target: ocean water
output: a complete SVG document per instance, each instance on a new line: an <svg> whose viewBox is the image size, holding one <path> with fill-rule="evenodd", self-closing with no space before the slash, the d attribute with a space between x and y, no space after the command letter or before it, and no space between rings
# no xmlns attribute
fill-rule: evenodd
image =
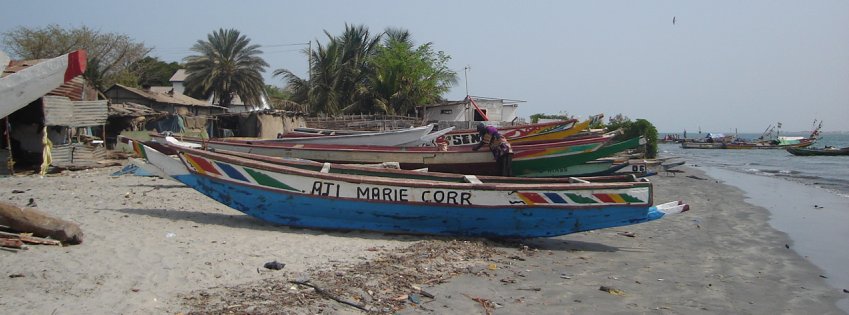
<svg viewBox="0 0 849 315"><path fill-rule="evenodd" d="M659 144L660 157L674 157L686 160L686 165L699 167L708 175L724 183L741 189L746 195L746 202L766 208L770 213L769 223L774 228L787 234L792 242L792 249L822 270L825 281L843 296L842 290L849 289L849 274L845 270L849 263L849 207L849 156L814 156L810 157L794 156L784 150L740 150L684 149L678 144ZM827 134L812 147L834 146L839 147L849 147L849 134ZM849 296L837 302L837 306L849 315ZM758 135L740 135L751 139Z"/></svg>
<svg viewBox="0 0 849 315"><path fill-rule="evenodd" d="M815 156L809 157L795 156L784 150L771 149L767 150L727 150L705 149L684 149L678 144L660 144L658 149L660 157L680 157L687 160L687 165L695 165L720 168L754 175L774 177L819 187L849 199L849 156ZM849 134L830 134L825 135L811 147L821 147L829 145L836 147L849 147ZM749 139L756 138L757 134L739 134L741 138ZM783 134L787 136L807 136L803 134Z"/></svg>

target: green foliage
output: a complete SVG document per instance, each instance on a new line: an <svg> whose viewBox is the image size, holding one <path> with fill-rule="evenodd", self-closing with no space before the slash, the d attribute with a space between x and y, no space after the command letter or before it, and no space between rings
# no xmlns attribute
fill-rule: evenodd
<svg viewBox="0 0 849 315"><path fill-rule="evenodd" d="M374 54L380 39L380 35L372 37L365 26L352 26L346 24L344 33L336 37L325 31L328 40L327 44L318 43L316 49L306 52L310 57L310 78L304 79L299 77L287 69L278 69L273 72L273 76L282 76L294 92L291 100L303 104L307 104L312 112L333 115L340 114L345 108L359 108L369 106L364 103L369 90L367 86L368 79L372 70L369 61Z"/></svg>
<svg viewBox="0 0 849 315"><path fill-rule="evenodd" d="M622 129L623 133L615 138L614 141L618 141L639 136L646 138L646 158L655 158L657 155L657 143L658 133L655 127L648 121L644 119L637 119L636 121L632 121L627 117L620 114L610 118L610 123L605 127L610 131Z"/></svg>
<svg viewBox="0 0 849 315"><path fill-rule="evenodd" d="M569 115L564 112L565 113L557 114L546 114L540 113L534 114L530 116L531 122L532 123L538 123L540 119L553 119L566 120L573 119L573 117Z"/></svg>
<svg viewBox="0 0 849 315"><path fill-rule="evenodd" d="M38 59L53 58L77 50L87 50L87 70L84 76L92 82L98 90L102 91L118 81L133 81L132 77L133 73L129 69L132 64L144 58L152 49L124 34L110 33L103 33L84 26L75 28L66 29L58 25L53 24L41 28L21 26L2 33L2 44L15 58L26 59Z"/></svg>
<svg viewBox="0 0 849 315"><path fill-rule="evenodd" d="M209 34L206 41L199 40L192 46L191 50L199 54L185 57L187 77L185 82L187 94L204 99L214 94L220 106L229 107L237 94L245 104L260 104L265 85L261 74L268 65L260 56L259 45L250 45L250 39L234 29L221 29Z"/></svg>
<svg viewBox="0 0 849 315"><path fill-rule="evenodd" d="M379 35L371 36L366 26L348 26L340 36L333 36L325 31L328 40L326 44L319 43L313 51L306 51L311 58L310 78L304 80L286 69L278 69L273 72L273 76L282 76L292 91L291 101L307 104L311 112L333 115L343 113L371 113L410 114L415 110L415 106L440 101L442 96L456 81L456 73L448 69L447 62L451 59L443 52L433 50L431 42L415 47L407 30L389 29Z"/></svg>
<svg viewBox="0 0 849 315"><path fill-rule="evenodd" d="M170 86L171 84L170 79L176 71L182 68L180 64L176 62L167 63L162 61L155 57L146 57L134 63L133 63L129 69L137 78L137 85L140 86L148 85L153 86Z"/></svg>
<svg viewBox="0 0 849 315"><path fill-rule="evenodd" d="M396 114L412 114L417 105L435 103L441 100L441 95L449 91L450 87L457 82L456 73L448 68L447 64L450 59L443 51L434 52L432 43L428 43L415 47L408 30L388 29L383 43L378 49L371 62L374 70L369 82L373 92L373 103L379 108L385 108L387 113Z"/></svg>
<svg viewBox="0 0 849 315"><path fill-rule="evenodd" d="M274 86L270 85L266 85L265 90L270 106L275 109L291 111L304 112L305 110L301 104L291 101L293 93L290 89L284 89Z"/></svg>

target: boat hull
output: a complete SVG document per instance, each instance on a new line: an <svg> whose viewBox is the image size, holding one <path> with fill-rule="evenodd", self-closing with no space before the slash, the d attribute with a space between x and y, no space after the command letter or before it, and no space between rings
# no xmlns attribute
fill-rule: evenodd
<svg viewBox="0 0 849 315"><path fill-rule="evenodd" d="M576 209L559 209L524 207L502 207L460 208L443 205L407 205L403 204L344 200L306 195L281 193L242 185L238 185L198 175L177 176L178 180L213 199L241 212L268 222L296 227L351 230L361 230L394 233L486 237L499 237L522 238L555 236L590 230L635 224L658 219L664 215L653 207L635 206L607 207L592 207Z"/></svg>
<svg viewBox="0 0 849 315"><path fill-rule="evenodd" d="M794 148L788 148L785 150L794 155L799 156L849 156L849 147L845 148L839 149L816 149Z"/></svg>

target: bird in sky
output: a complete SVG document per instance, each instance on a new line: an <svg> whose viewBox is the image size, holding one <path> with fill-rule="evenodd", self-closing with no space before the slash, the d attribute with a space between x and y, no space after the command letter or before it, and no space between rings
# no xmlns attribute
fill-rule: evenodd
<svg viewBox="0 0 849 315"><path fill-rule="evenodd" d="M676 23L676 18L677 17L673 16L672 23L674 26Z"/></svg>

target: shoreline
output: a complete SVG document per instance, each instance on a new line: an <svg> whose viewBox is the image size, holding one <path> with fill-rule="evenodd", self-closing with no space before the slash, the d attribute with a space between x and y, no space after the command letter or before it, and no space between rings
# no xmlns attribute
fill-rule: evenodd
<svg viewBox="0 0 849 315"><path fill-rule="evenodd" d="M187 312L193 310L185 296L216 296L216 291L227 295L236 285L249 291L265 292L271 282L291 289L287 281L329 270L347 270L422 243L451 244L446 238L355 232L324 231L281 227L253 219L168 180L134 176L109 177L118 167L50 175L40 180L37 176L0 178L0 197L20 205L33 197L41 210L78 223L87 237L81 245L66 247L33 246L29 251L0 252L0 259L7 273L24 275L0 282L0 306L13 313L115 313L134 314ZM481 313L481 304L465 296L480 297L497 304L496 313L607 313L622 312L699 313L798 313L843 314L834 304L843 294L828 286L817 266L783 246L789 242L787 235L770 227L768 210L744 202L744 192L732 186L686 176L706 177L701 170L685 166L685 172L673 177L653 176L656 203L681 199L690 204L691 211L648 223L519 242L500 242L486 246L503 254L465 260L463 271L441 284L421 286L436 297L420 299L421 304L409 304L401 313ZM353 308L318 297L318 308L333 312L359 312ZM262 264L274 260L287 264L282 271L267 271ZM622 296L598 290L602 285L624 291Z"/></svg>
<svg viewBox="0 0 849 315"><path fill-rule="evenodd" d="M849 289L849 275L845 271L845 266L849 264L849 241L849 228L845 224L849 219L849 198L841 196L839 192L820 187L782 179L737 172L719 168L705 167L706 173L710 176L744 191L748 202L766 208L770 213L769 223L771 227L787 234L792 242L790 245L794 251L823 270L826 282L838 290ZM849 313L849 295L836 303L844 312Z"/></svg>

